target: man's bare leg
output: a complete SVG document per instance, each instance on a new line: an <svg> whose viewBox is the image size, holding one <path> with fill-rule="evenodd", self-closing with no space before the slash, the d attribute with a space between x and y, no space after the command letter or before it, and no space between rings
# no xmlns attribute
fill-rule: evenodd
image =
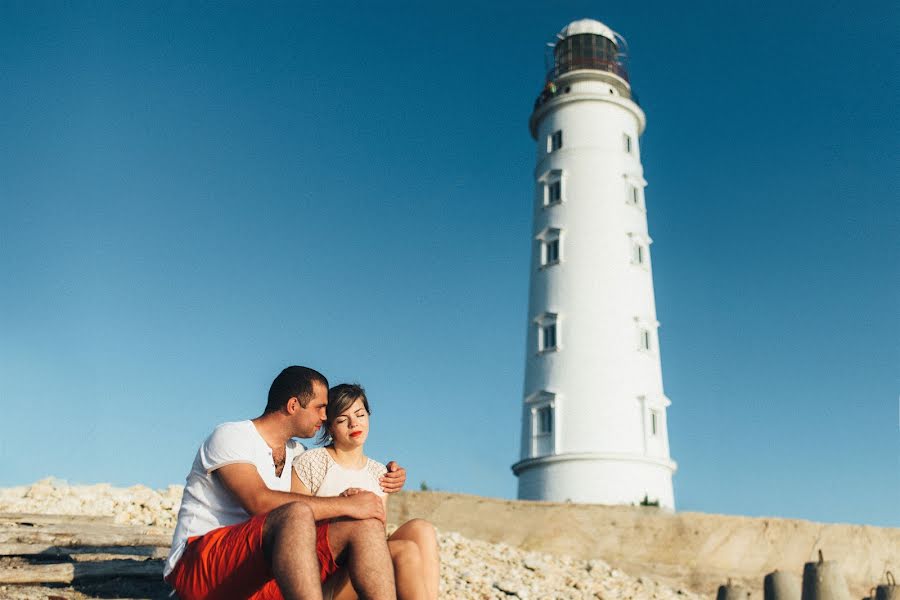
<svg viewBox="0 0 900 600"><path fill-rule="evenodd" d="M440 571L440 561L436 533L433 525L427 521L420 519L413 519L399 527L389 538L389 543L396 541L407 541L414 542L418 549L420 564L420 572L424 584L427 600L437 600L439 591Z"/></svg>
<svg viewBox="0 0 900 600"><path fill-rule="evenodd" d="M375 518L364 520L341 520L330 523L328 534L329 543L334 557L342 559L354 589L361 600L396 600L395 584L393 567L385 538L384 524Z"/></svg>
<svg viewBox="0 0 900 600"><path fill-rule="evenodd" d="M388 547L393 565L398 600L429 600L424 583L421 557L418 546L414 542L407 540L388 540ZM332 600L358 600L358 596L348 578L346 570L342 568L333 576L334 580L330 582L334 589Z"/></svg>
<svg viewBox="0 0 900 600"><path fill-rule="evenodd" d="M275 509L267 516L263 529L263 546L265 554L270 563L272 572L285 600L322 600L318 558L316 552L316 527L312 511L307 505L297 502L293 502Z"/></svg>

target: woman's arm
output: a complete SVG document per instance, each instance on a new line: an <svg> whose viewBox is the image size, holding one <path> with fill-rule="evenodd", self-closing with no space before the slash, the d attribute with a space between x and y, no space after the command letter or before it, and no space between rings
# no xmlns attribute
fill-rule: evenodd
<svg viewBox="0 0 900 600"><path fill-rule="evenodd" d="M292 469L291 490L292 493L296 493L304 495L311 496L312 494L311 490L301 481L296 470L297 469Z"/></svg>

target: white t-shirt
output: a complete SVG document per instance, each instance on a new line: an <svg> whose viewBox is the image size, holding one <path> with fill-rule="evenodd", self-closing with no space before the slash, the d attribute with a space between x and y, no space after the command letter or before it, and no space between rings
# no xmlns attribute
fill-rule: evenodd
<svg viewBox="0 0 900 600"><path fill-rule="evenodd" d="M228 464L247 463L255 465L260 476L268 488L280 491L290 491L292 468L283 468L280 478L275 473L272 451L250 420L225 423L216 428L199 449L187 478L173 539L172 547L164 569L164 577L171 572L184 551L188 538L203 535L214 529L244 522L251 518L232 494L213 475L213 471ZM292 465L295 458L304 452L304 447L295 440L289 440L286 446L286 465Z"/></svg>
<svg viewBox="0 0 900 600"><path fill-rule="evenodd" d="M322 497L338 496L345 490L349 488L358 488L370 491L380 496L386 496L379 483L379 478L386 473L386 468L383 464L368 458L365 466L358 469L343 467L334 460L325 448L316 448L303 453L296 458L293 463L300 479L310 490L312 495Z"/></svg>

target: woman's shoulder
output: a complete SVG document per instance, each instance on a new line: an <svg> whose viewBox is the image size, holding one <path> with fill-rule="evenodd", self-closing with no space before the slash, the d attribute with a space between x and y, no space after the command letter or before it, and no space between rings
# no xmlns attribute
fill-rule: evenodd
<svg viewBox="0 0 900 600"><path fill-rule="evenodd" d="M325 466L329 463L327 450L323 447L319 447L306 450L297 455L293 461L295 466L301 465L316 466Z"/></svg>
<svg viewBox="0 0 900 600"><path fill-rule="evenodd" d="M310 491L314 495L316 494L329 469L329 465L330 461L327 452L324 448L316 448L305 451L294 459L293 466L300 480Z"/></svg>
<svg viewBox="0 0 900 600"><path fill-rule="evenodd" d="M373 459L367 457L367 462L365 468L376 480L385 474L387 470L385 465Z"/></svg>
<svg viewBox="0 0 900 600"><path fill-rule="evenodd" d="M316 447L305 450L307 451L303 453L312 457L319 456L327 456L327 449L324 447Z"/></svg>

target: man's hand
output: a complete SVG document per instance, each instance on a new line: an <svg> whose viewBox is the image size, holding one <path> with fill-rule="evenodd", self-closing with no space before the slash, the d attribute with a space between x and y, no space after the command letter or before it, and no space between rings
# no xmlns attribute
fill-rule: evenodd
<svg viewBox="0 0 900 600"><path fill-rule="evenodd" d="M380 497L371 492L358 489L355 493L346 497L347 506L346 515L351 518L356 519L367 519L374 518L378 519L384 523L386 520L385 507Z"/></svg>
<svg viewBox="0 0 900 600"><path fill-rule="evenodd" d="M386 466L388 472L378 480L383 491L389 494L399 492L403 487L406 480L406 470L394 461L390 461Z"/></svg>
<svg viewBox="0 0 900 600"><path fill-rule="evenodd" d="M348 488L339 494L340 496L345 497L352 496L357 494L364 490L360 488L354 488L350 487L352 488Z"/></svg>

